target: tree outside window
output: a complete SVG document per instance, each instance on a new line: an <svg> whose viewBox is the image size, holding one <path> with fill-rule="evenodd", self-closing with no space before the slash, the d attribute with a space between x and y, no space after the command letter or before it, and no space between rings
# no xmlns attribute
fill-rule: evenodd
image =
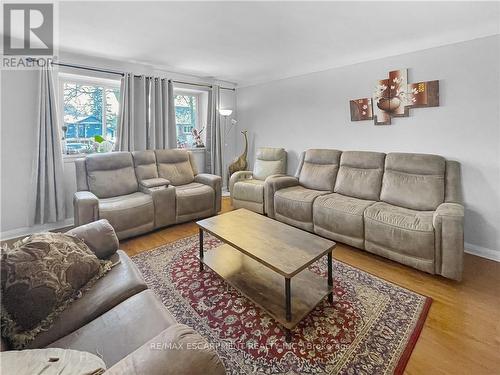
<svg viewBox="0 0 500 375"><path fill-rule="evenodd" d="M182 148L189 148L194 147L195 143L194 139L193 130L197 128L198 112L198 97L195 95L175 95L175 113L177 137L177 147Z"/></svg>
<svg viewBox="0 0 500 375"><path fill-rule="evenodd" d="M70 80L62 81L63 121L63 153L68 154L76 154L112 151L116 137L117 119L119 110L120 90L119 86L103 85Z"/></svg>

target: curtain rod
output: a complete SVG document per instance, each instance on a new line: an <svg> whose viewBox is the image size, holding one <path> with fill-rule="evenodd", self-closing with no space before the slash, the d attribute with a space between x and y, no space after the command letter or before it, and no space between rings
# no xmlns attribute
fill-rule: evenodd
<svg viewBox="0 0 500 375"><path fill-rule="evenodd" d="M98 68L79 65L69 64L64 63L60 62L52 62L53 65L56 65L66 67L79 69L92 71L123 76L126 74L120 71L110 70ZM187 82L174 80L170 80L175 83L196 86L212 88L213 86L208 84L204 84ZM226 90L230 90L235 91L235 88L229 88L220 86L220 89ZM139 75L134 75L134 77L142 77Z"/></svg>

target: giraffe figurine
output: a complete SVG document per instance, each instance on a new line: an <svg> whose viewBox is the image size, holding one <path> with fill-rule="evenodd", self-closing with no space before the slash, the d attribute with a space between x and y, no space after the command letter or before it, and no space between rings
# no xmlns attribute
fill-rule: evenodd
<svg viewBox="0 0 500 375"><path fill-rule="evenodd" d="M239 157L235 158L233 162L228 166L227 186L229 187L229 181L232 174L238 171L246 170L248 165L247 158L248 145L247 132L246 130L240 132L244 135L245 145L245 147L243 152Z"/></svg>

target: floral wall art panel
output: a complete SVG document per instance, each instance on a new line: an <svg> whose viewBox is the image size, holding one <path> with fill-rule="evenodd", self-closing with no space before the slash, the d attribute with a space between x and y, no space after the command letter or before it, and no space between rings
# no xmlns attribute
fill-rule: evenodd
<svg viewBox="0 0 500 375"><path fill-rule="evenodd" d="M384 79L377 81L376 85L371 98L354 99L350 101L351 117L351 121L374 120L375 125L390 125L392 117L409 117L409 108L417 108L439 106L439 80L414 83L408 84L408 74L407 69L402 69L389 72L389 78Z"/></svg>

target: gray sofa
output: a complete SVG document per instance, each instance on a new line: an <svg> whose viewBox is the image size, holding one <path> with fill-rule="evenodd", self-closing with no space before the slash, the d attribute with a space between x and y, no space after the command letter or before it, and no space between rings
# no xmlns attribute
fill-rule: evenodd
<svg viewBox="0 0 500 375"><path fill-rule="evenodd" d="M464 240L463 235L464 209L461 195L460 164L437 155L398 153L383 153L356 151L316 150L304 151L295 176L274 176L266 180L265 191L266 212L270 217L331 239L351 245L424 271L457 280L462 279Z"/></svg>
<svg viewBox="0 0 500 375"><path fill-rule="evenodd" d="M134 236L159 228L174 224L215 215L221 209L221 177L209 174L199 174L190 152L183 150L164 150L129 152L116 152L91 155L76 161L77 191L74 196L74 214L75 226L84 224L101 219L107 219L116 230L118 238L122 239Z"/></svg>
<svg viewBox="0 0 500 375"><path fill-rule="evenodd" d="M256 154L256 158L253 171L239 171L232 174L229 183L229 188L232 204L236 208L245 208L261 214L265 214L264 191L265 180L269 177L273 175L286 173L287 157L286 151L282 148L266 148L258 148Z"/></svg>
<svg viewBox="0 0 500 375"><path fill-rule="evenodd" d="M113 268L100 279L80 298L71 303L63 312L59 314L50 329L40 332L26 349L58 348L78 350L91 353L102 358L108 368L105 374L164 375L225 374L225 369L217 354L201 336L190 327L178 323L161 302L147 286L139 270L125 252L118 249L119 243L114 230L106 220L101 220L69 230L68 234L73 235L83 240L99 259L112 260ZM11 350L8 341L2 338L1 351ZM159 346L164 345L163 350L154 350Z"/></svg>

